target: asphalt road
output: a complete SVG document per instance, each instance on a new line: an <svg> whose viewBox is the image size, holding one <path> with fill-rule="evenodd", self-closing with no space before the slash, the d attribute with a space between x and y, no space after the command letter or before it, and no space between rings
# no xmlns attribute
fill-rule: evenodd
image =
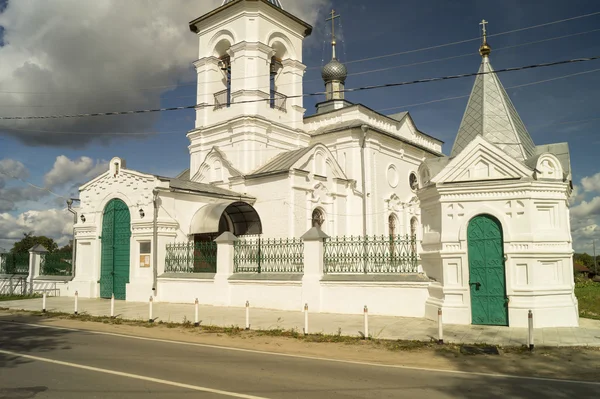
<svg viewBox="0 0 600 399"><path fill-rule="evenodd" d="M54 329L7 323L0 319L0 399L51 398L55 399L86 398L236 398L307 398L314 399L361 398L426 398L430 399L453 398L594 398L600 397L600 385L533 379L522 379L385 367L281 356L269 354L190 345L98 334L90 332Z"/></svg>

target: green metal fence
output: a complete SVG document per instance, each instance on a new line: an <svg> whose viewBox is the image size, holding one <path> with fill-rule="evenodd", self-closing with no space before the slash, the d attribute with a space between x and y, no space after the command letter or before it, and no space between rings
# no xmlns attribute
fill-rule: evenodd
<svg viewBox="0 0 600 399"><path fill-rule="evenodd" d="M40 275L45 276L72 276L72 251L62 251L60 252L49 253L41 255L40 271Z"/></svg>
<svg viewBox="0 0 600 399"><path fill-rule="evenodd" d="M381 236L369 236L365 237L357 236L328 238L324 242L324 272L330 274L387 273L391 274L406 273L416 273L418 270L416 244L416 236L396 236L385 235Z"/></svg>
<svg viewBox="0 0 600 399"><path fill-rule="evenodd" d="M169 244L166 247L165 272L170 273L216 273L217 257L217 244L212 241L207 242L193 242Z"/></svg>
<svg viewBox="0 0 600 399"><path fill-rule="evenodd" d="M297 238L281 239L255 238L242 238L234 243L234 273L303 273L304 265L304 244L302 240Z"/></svg>
<svg viewBox="0 0 600 399"><path fill-rule="evenodd" d="M10 253L0 254L0 274L17 275L29 275L29 253L20 253L16 254Z"/></svg>

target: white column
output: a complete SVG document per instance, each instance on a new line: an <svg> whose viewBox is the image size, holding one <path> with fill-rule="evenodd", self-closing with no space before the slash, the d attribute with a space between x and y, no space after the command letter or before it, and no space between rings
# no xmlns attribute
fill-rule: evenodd
<svg viewBox="0 0 600 399"><path fill-rule="evenodd" d="M234 274L234 243L239 240L230 232L225 232L216 239L215 241L217 245L217 272L214 279L216 296L215 297L215 305L230 306L229 279Z"/></svg>
<svg viewBox="0 0 600 399"><path fill-rule="evenodd" d="M321 297L320 282L324 274L324 262L323 258L324 252L324 247L323 243L324 239L329 238L323 231L315 227L313 227L300 238L304 241L304 275L302 281L302 303L308 304L310 308L317 312L321 312Z"/></svg>
<svg viewBox="0 0 600 399"><path fill-rule="evenodd" d="M48 253L47 249L41 245L37 245L29 250L29 272L28 276L27 281L29 285L28 290L31 295L33 293L33 289L34 279L40 276L41 259L43 255Z"/></svg>

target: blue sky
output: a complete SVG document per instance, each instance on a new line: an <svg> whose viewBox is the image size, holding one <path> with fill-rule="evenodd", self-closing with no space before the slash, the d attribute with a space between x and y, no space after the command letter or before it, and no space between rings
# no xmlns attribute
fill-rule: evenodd
<svg viewBox="0 0 600 399"><path fill-rule="evenodd" d="M600 4L587 0L547 0L542 7L539 0L474 1L358 0L315 0L315 8L321 12L317 18L310 14L316 30L306 43L304 63L309 66L305 78L305 93L323 91L319 68L330 56L329 47L323 45L329 28L324 16L333 6L342 16L340 29L343 40L339 53L341 60L348 62L349 76L346 83L348 88L478 71L480 60L477 41L361 62L354 61L479 37L481 18L489 20L488 33L494 34L600 11ZM112 135L109 140L69 143L66 134L47 133L43 141L37 136L29 141L13 131L8 133L0 127L0 158L21 162L28 170L27 180L41 187L59 155L74 161L85 155L98 163L116 156L125 157L130 168L154 174L174 175L187 167L189 162L186 133L193 127L194 111L178 111L138 117L139 123L132 123L130 116L115 117L97 133L118 132L159 132L151 136ZM597 159L600 92L600 71L507 90L536 144L569 141L574 183L580 186L581 179L600 173ZM387 113L410 111L419 129L445 141L444 153L449 153L466 105L467 98L413 105L451 97L467 96L470 92L474 78L347 94L347 100ZM495 69L600 55L600 30L588 32L600 28L600 14L567 22L490 38L492 49L491 61ZM86 105L88 111L138 107L155 103L143 97L154 97L161 106L193 105L195 93L191 63L198 57L191 45L187 54L179 54L189 62L181 69L159 66L169 73L168 84L178 83L183 85L168 91L154 90L139 91L136 98L124 99L124 92L103 90L104 86L80 87L79 91L88 91L89 99L99 91L108 103ZM501 74L500 78L506 88L600 69L600 60L585 63ZM9 107L15 98L0 92L0 116L45 114L56 109L39 107L58 100L50 93L37 96L36 101L20 98L17 104L32 104L38 107ZM8 213L15 217L30 209L42 210L56 207L57 199L51 194L36 201L21 201ZM590 203L600 194L591 182L588 191L578 190L577 201ZM60 23L46 26L45 35L69 37ZM595 225L600 211L590 206L589 213L579 215L590 223L575 228ZM0 30L0 43L7 42L0 50L0 59L11 42L9 26ZM190 14L174 17L177 21L190 20L203 13L182 0ZM60 113L83 112L77 107L69 108L68 95L62 92ZM78 134L104 122L88 117L87 124L76 126ZM72 126L50 125L51 129L36 125L34 130L71 131ZM310 116L320 98L306 98L305 105ZM568 35L570 37L507 49L501 48ZM179 34L194 40L185 23L180 23ZM59 187L61 194L75 193L71 185L74 181ZM124 46L109 55L121 57L131 56ZM583 236L577 246L586 250L587 236ZM7 77L0 66L0 90ZM7 188L24 184L17 181L6 181ZM94 59L94 68L102 67L102 59ZM64 3L70 0L48 0L48 3ZM404 65L432 61L436 62L410 66ZM19 16L32 15L21 9ZM378 69L388 70L353 75ZM595 229L590 237L600 237ZM146 63L142 58L131 62ZM0 11L6 2L0 0ZM5 15L14 4L9 3ZM435 61L460 55L454 59ZM159 82L146 87L161 86Z"/></svg>

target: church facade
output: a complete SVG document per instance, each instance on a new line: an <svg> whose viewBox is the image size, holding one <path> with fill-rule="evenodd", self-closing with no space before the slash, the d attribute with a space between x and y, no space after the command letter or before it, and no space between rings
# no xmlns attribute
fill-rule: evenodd
<svg viewBox="0 0 600 399"><path fill-rule="evenodd" d="M490 64L487 42L482 46L482 71L489 73L478 77L450 158L443 155L441 141L419 130L409 113L384 115L343 98L347 69L336 57L336 38L332 33L332 60L321 70L327 95L311 117L303 106L303 41L311 32L311 26L284 10L279 0L225 0L222 6L190 22L190 29L199 37L199 58L194 63L198 77L196 122L189 134L190 167L175 177L154 176L128 168L124 158L112 158L109 171L80 187L79 219L76 225L76 266L68 291L87 297L114 298L135 301L193 302L194 297L207 304L241 306L248 300L261 307L299 310L309 301L318 312L358 313L367 302L376 314L435 318L440 307L447 323L526 325L528 309L537 312L536 326L576 326L578 322L570 262L572 257L568 203L571 187L568 147L564 144L535 146ZM285 259L286 266L266 267L274 259ZM258 267L244 267L258 261Z"/></svg>

